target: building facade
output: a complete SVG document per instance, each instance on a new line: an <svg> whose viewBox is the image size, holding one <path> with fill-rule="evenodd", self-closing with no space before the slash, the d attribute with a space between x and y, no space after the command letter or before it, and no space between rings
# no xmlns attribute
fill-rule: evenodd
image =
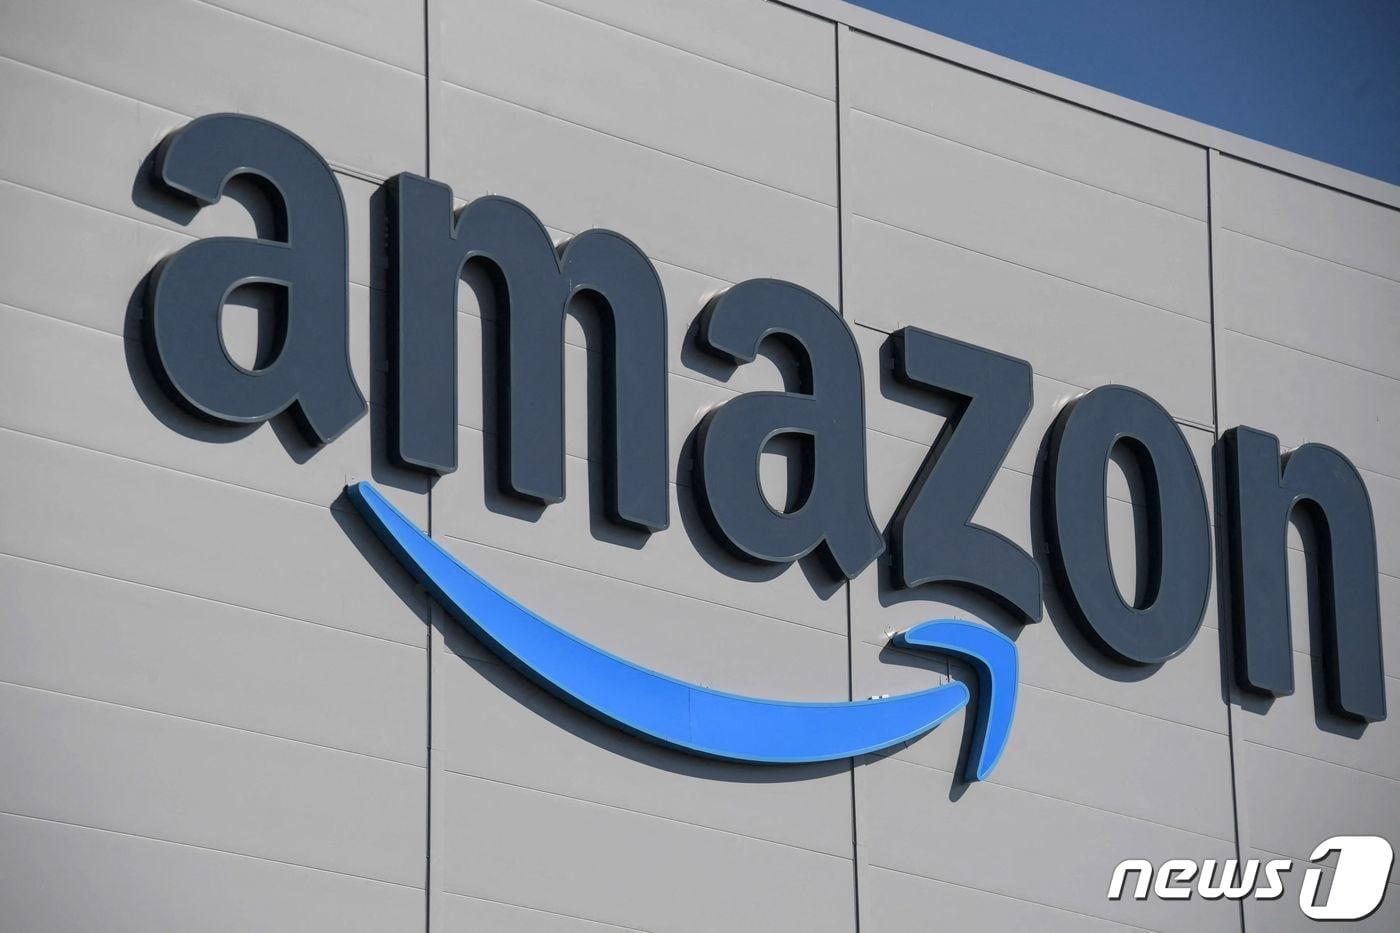
<svg viewBox="0 0 1400 933"><path fill-rule="evenodd" d="M1167 409L1195 455L1215 526L1224 522L1216 450L1223 431L1238 425L1340 449L1364 477L1375 519L1387 695L1400 698L1400 189L1323 167L907 31L842 4L712 0L419 0L277 3L257 0L0 4L0 458L0 737L0 928L17 931L544 931L1307 930L1297 886L1315 845L1337 834L1400 838L1400 737L1393 718L1364 724L1334 715L1326 704L1314 528L1298 517L1288 538L1294 694L1268 700L1236 684L1221 534L1204 624L1184 652L1157 666L1123 665L1093 645L1065 607L1046 555L1041 499L1048 429L1067 401L1106 383L1139 388ZM894 379L888 336L911 325L1030 362L1033 408L975 516L1036 557L1044 579L1044 619L1025 625L998 602L950 583L894 587L885 554L847 582L808 558L787 565L744 562L714 540L694 497L694 429L705 413L743 393L784 388L782 355L732 367L696 349L696 318L712 296L759 276L800 284L837 308L861 352L870 512L884 529L951 413L946 401ZM566 322L566 499L543 507L499 492L492 352L500 311L489 283L466 275L458 291L457 469L440 477L394 464L390 455L389 229L382 183L405 171L448 184L458 205L495 193L528 205L559 242L595 227L624 233L651 258L666 293L670 527L648 534L607 521L600 389L607 367L589 314ZM234 428L193 417L168 398L141 349L148 275L161 259L208 235L276 237L278 205L243 179L207 208L171 196L151 180L157 145L193 118L217 112L254 113L301 135L335 170L347 216L349 361L369 412L327 446L309 444L287 416ZM970 733L962 712L919 740L852 760L776 767L700 759L620 732L540 691L452 621L365 527L343 490L366 479L451 553L546 618L635 663L720 690L795 700L850 700L971 680L960 664L891 647L891 635L930 618L975 619L1013 638L1020 658L1019 702L1009 747L987 781L962 780ZM1108 898L1112 870L1124 859L1295 860L1283 898ZM1141 478L1119 463L1107 478L1109 538L1120 588L1133 589L1149 532ZM277 299L253 288L233 295L221 324L230 355L250 369L273 354ZM802 450L764 455L765 490L779 502ZM1391 894L1359 929L1400 929L1400 894Z"/></svg>

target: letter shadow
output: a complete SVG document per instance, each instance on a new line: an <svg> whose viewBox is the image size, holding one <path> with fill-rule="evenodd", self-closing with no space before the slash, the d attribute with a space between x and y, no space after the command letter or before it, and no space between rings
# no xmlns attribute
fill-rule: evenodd
<svg viewBox="0 0 1400 933"><path fill-rule="evenodd" d="M384 546L360 516L343 490L328 507L331 517L364 559L369 568L427 625L431 620L431 598Z"/></svg>

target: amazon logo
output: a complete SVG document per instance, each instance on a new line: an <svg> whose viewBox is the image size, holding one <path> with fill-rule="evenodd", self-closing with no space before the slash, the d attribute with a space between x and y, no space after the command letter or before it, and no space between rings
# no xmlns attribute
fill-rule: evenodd
<svg viewBox="0 0 1400 933"><path fill-rule="evenodd" d="M992 597L1023 625L1040 621L1045 572L1088 640L1115 663L1140 667L1166 664L1189 645L1204 620L1215 548L1224 550L1235 683L1274 697L1293 691L1285 536L1295 508L1316 517L1326 695L1334 714L1365 722L1386 718L1374 520L1363 478L1342 452L1314 443L1283 453L1276 437L1243 425L1225 432L1214 449L1220 540L1214 538L1202 476L1178 424L1154 399L1130 386L1101 386L1064 405L1050 430L1040 482L1047 563L971 519L1032 409L1032 369L1025 361L911 326L888 338L893 378L954 406L886 530L877 526L868 504L862 359L850 328L831 304L797 283L755 278L731 286L696 310L694 345L716 363L742 368L773 340L799 362L794 386L740 394L706 413L694 432L693 492L707 535L745 561L781 565L813 554L834 580L852 579L888 549L895 587L953 583ZM613 230L589 229L557 248L539 218L516 200L488 195L457 209L448 186L407 172L387 180L389 457L405 467L440 476L457 467L457 290L464 269L480 270L492 284L496 309L497 476L503 494L544 505L564 500L564 320L579 298L596 308L603 341L604 510L611 522L647 533L669 526L667 360L668 307L656 270L640 247ZM206 237L160 260L148 278L142 321L144 355L159 384L176 403L215 423L241 426L289 412L311 444L327 444L365 414L367 405L348 363L348 244L344 201L333 171L306 141L276 124L246 115L217 114L196 118L163 140L150 163L155 186L199 206L218 202L231 179L248 176L268 192L278 221L275 238ZM960 683L902 696L823 704L790 703L711 691L613 656L537 616L438 548L366 483L346 490L367 523L444 608L508 662L570 704L650 740L696 753L751 762L817 761L862 754L918 736L972 700ZM981 625L936 619L898 635L902 646L961 657L977 671L974 746L967 778L984 778L1001 755L1014 713L1018 662L1013 642ZM1132 601L1118 591L1109 557L1105 487L1109 458L1130 454L1145 482L1146 584ZM285 308L271 359L253 371L236 364L223 346L220 319L231 291L254 282L278 288ZM785 510L770 506L759 483L758 457L778 437L797 438L802 452L797 488Z"/></svg>

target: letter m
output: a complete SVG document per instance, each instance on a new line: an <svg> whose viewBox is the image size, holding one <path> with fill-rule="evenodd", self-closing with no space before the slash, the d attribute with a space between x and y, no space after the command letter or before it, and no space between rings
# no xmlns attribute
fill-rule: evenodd
<svg viewBox="0 0 1400 933"><path fill-rule="evenodd" d="M667 414L666 312L663 290L652 264L635 244L610 230L590 230L574 237L557 253L548 232L531 211L512 199L482 196L454 214L451 188L411 174L400 174L386 183L390 233L390 376L391 454L402 464L442 474L456 469L456 307L459 278L469 262L482 266L493 285L497 352L497 437L501 491L545 504L564 499L564 322L571 300L584 296L599 310L604 378L603 430L606 465L605 507L612 520L649 531L667 527L669 518Z"/></svg>

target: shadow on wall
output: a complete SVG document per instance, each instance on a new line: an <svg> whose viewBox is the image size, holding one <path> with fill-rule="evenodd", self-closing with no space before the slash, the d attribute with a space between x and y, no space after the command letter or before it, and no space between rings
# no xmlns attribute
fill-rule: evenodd
<svg viewBox="0 0 1400 933"><path fill-rule="evenodd" d="M380 540L362 519L343 490L331 504L328 510L333 520L363 558L365 562L390 590L426 624L430 623L435 612L432 608L432 599L404 568L400 561L386 549Z"/></svg>

